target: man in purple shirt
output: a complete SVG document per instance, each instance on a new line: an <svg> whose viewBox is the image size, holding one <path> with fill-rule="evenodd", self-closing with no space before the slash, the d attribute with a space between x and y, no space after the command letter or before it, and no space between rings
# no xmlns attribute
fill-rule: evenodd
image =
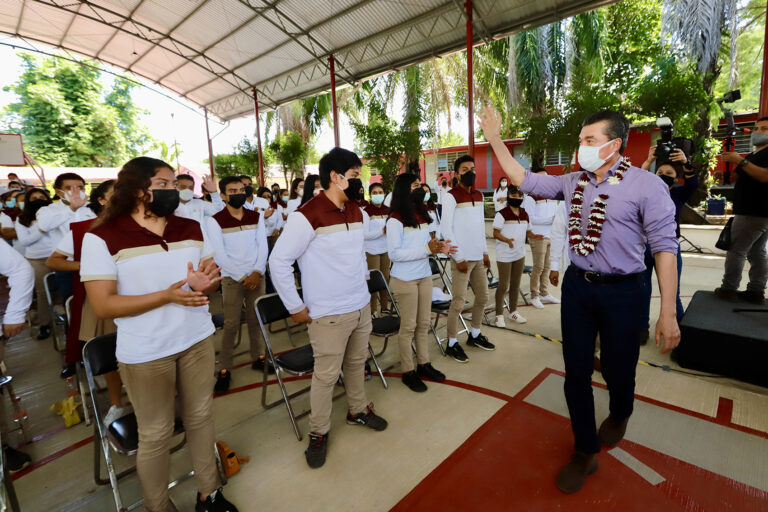
<svg viewBox="0 0 768 512"><path fill-rule="evenodd" d="M656 341L665 353L678 345L680 337L675 305L677 283L675 221L675 208L666 186L659 177L633 166L622 156L627 144L630 123L621 113L604 111L586 117L580 134L578 160L582 171L556 176L530 174L513 158L499 136L500 116L487 107L479 123L510 183L529 194L552 199L564 199L569 216L569 254L572 262L563 279L561 321L566 375L564 389L575 441L575 454L557 476L557 487L565 493L577 492L598 466L596 456L602 444L612 447L623 438L633 407L636 366L639 358L640 336L645 327L643 271L646 239L654 256L661 295L661 309L656 329ZM596 337L599 333L601 342L601 368L610 396L610 413L597 432L591 383Z"/></svg>

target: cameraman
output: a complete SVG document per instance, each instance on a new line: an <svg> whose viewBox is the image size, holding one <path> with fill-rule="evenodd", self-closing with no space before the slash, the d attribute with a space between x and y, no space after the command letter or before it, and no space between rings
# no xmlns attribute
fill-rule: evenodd
<svg viewBox="0 0 768 512"><path fill-rule="evenodd" d="M671 197L675 206L676 237L680 238L680 216L684 204L698 188L698 174L683 150L679 148L675 148L670 152L669 156L656 162L655 174L669 187ZM650 329L650 302L652 291L652 275L654 267L654 259L647 244L645 257L646 269L644 275L647 313L644 317L649 320L646 328ZM677 264L678 280L676 302L676 314L679 323L685 313L680 299L680 279L682 268L682 259L678 242L677 257ZM657 146L652 146L649 151L648 157L641 167L645 170L650 170L651 166L657 159ZM641 343L647 342L648 336L647 330L645 336L641 337ZM679 182L682 177L684 182L681 186Z"/></svg>
<svg viewBox="0 0 768 512"><path fill-rule="evenodd" d="M762 304L768 276L768 255L765 250L768 239L768 115L757 120L751 134L751 142L755 147L755 151L743 158L738 152L729 152L722 155L723 162L736 164L735 172L738 178L734 186L734 198L733 205L734 217L731 229L731 244L726 257L724 274L721 286L715 290L715 295L728 300L741 299L757 304ZM750 261L749 281L746 291L738 292L745 259Z"/></svg>

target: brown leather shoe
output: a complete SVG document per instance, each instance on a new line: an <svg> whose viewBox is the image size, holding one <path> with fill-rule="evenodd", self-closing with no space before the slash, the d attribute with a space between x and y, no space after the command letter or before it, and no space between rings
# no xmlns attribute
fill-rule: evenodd
<svg viewBox="0 0 768 512"><path fill-rule="evenodd" d="M598 464L596 454L588 454L580 452L575 452L571 457L571 461L558 473L556 481L557 487L563 492L568 494L576 492L582 488L588 476L596 472L598 468Z"/></svg>
<svg viewBox="0 0 768 512"><path fill-rule="evenodd" d="M599 429L598 434L601 444L610 447L615 445L622 440L625 434L629 419L618 420L609 415L602 423Z"/></svg>

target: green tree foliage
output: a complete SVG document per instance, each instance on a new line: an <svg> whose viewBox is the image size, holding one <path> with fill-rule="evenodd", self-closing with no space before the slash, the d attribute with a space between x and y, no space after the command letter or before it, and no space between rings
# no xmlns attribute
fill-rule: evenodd
<svg viewBox="0 0 768 512"><path fill-rule="evenodd" d="M258 149L255 143L245 136L233 149L231 153L220 154L214 155L214 173L219 177L245 175L252 177L257 177L258 173ZM264 165L268 165L268 158L265 153L265 157ZM205 158L204 163L210 161Z"/></svg>
<svg viewBox="0 0 768 512"><path fill-rule="evenodd" d="M133 104L130 93L135 84L123 78L117 78L106 95L100 79L101 73L91 62L83 65L61 59L20 54L23 61L23 72L14 84L5 88L18 96L19 100L6 106L3 110L5 128L24 135L26 149L40 164L64 166L119 166L129 159L143 153L155 144L140 120L144 112Z"/></svg>
<svg viewBox="0 0 768 512"><path fill-rule="evenodd" d="M294 131L289 131L284 134L280 134L272 141L267 146L269 157L281 165L286 183L290 183L294 178L304 175L304 166L306 159L310 156L309 147L302 137L301 133Z"/></svg>
<svg viewBox="0 0 768 512"><path fill-rule="evenodd" d="M375 101L370 101L368 113L368 123L353 122L352 126L355 131L358 144L357 150L361 157L368 160L367 164L381 175L383 184L387 189L391 189L395 178L400 171L404 163L404 156L411 134L404 131L393 120L388 117L384 108L381 104Z"/></svg>

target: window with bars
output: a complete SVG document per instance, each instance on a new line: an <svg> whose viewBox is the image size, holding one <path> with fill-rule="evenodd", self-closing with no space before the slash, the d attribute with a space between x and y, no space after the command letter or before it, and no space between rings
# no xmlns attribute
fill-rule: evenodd
<svg viewBox="0 0 768 512"><path fill-rule="evenodd" d="M454 163L458 158L469 153L466 151L459 151L455 152L439 153L438 158L437 172L453 172Z"/></svg>
<svg viewBox="0 0 768 512"><path fill-rule="evenodd" d="M570 154L563 152L558 152L560 153L546 154L545 165L566 165L570 163Z"/></svg>

